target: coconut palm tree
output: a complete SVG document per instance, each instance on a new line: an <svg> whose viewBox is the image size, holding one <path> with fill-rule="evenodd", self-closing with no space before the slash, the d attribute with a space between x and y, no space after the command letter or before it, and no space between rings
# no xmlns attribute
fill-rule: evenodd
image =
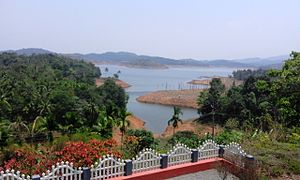
<svg viewBox="0 0 300 180"><path fill-rule="evenodd" d="M171 125L172 123L173 129L173 135L175 134L175 130L178 126L179 121L181 124L183 123L179 116L183 114L180 108L176 106L174 106L173 109L174 110L172 118L169 120L168 121L168 125Z"/></svg>
<svg viewBox="0 0 300 180"><path fill-rule="evenodd" d="M125 109L127 108L123 108L118 111L118 115L117 124L121 132L121 147L122 149L123 139L125 134L127 130L130 125L130 123L127 119L128 115L129 116L133 114L129 112Z"/></svg>
<svg viewBox="0 0 300 180"><path fill-rule="evenodd" d="M47 129L46 124L47 126L47 122L46 119L40 116L37 116L33 122L33 123L29 125L29 132L31 137L33 137L35 134L45 132Z"/></svg>

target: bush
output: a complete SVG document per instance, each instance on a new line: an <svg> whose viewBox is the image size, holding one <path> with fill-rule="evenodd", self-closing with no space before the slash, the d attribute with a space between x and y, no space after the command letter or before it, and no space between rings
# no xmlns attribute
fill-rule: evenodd
<svg viewBox="0 0 300 180"><path fill-rule="evenodd" d="M169 143L173 146L177 144L177 143L181 143L186 145L191 148L197 148L201 144L201 140L199 136L194 133L190 131L180 131L173 135L171 139L168 140L168 144Z"/></svg>
<svg viewBox="0 0 300 180"><path fill-rule="evenodd" d="M146 148L155 148L156 144L157 146L157 141L155 140L152 132L142 129L131 129L127 131L126 136L131 138L132 140L132 136L135 137L134 143L128 144L128 142L126 143L125 144L124 150L127 151L132 151L134 152L130 154L136 154Z"/></svg>
<svg viewBox="0 0 300 180"><path fill-rule="evenodd" d="M216 143L221 144L229 144L231 142L239 142L241 141L243 137L243 133L235 130L224 130L222 133L217 136L216 137L215 139Z"/></svg>
<svg viewBox="0 0 300 180"><path fill-rule="evenodd" d="M239 125L239 121L235 118L231 118L227 120L225 124L225 128L230 130L237 129L238 129Z"/></svg>

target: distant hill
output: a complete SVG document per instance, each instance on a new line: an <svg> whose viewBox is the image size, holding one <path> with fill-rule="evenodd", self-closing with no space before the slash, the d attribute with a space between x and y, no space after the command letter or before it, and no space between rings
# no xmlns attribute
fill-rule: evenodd
<svg viewBox="0 0 300 180"><path fill-rule="evenodd" d="M108 63L126 65L130 66L133 64L138 65L140 64L145 66L149 65L149 64L163 67L172 66L194 66L211 67L209 66L218 67L253 67L253 66L243 63L233 61L229 60L210 60L212 61L204 60L205 61L190 59L179 59L179 60L155 56L137 55L133 53L125 52L106 52L108 53L98 54L65 54L68 56L73 58L82 59L94 62L95 63Z"/></svg>
<svg viewBox="0 0 300 180"><path fill-rule="evenodd" d="M1 51L4 52L13 52L18 54L19 55L29 55L27 56L34 54L57 54L55 53L44 49L38 48L24 48L22 49L17 50L13 50Z"/></svg>
<svg viewBox="0 0 300 180"><path fill-rule="evenodd" d="M245 68L262 68L266 69L273 68L281 68L284 61L290 57L287 55L268 57L270 58L252 58L238 59L228 60L224 59L210 60L181 59L180 60L168 58L155 56L139 55L133 53L127 52L107 52L105 53L95 53L83 54L77 53L65 54L61 54L61 55L70 57L76 59L80 59L88 61L95 63L104 64L113 64L131 67L138 68L168 68L168 66L188 66L211 67L222 67ZM37 48L24 48L26 49L14 50L9 50L4 52L14 52L23 55L56 53L48 50Z"/></svg>
<svg viewBox="0 0 300 180"><path fill-rule="evenodd" d="M235 60L236 62L245 63L246 63L252 66L257 67L263 68L265 69L274 68L276 69L281 68L285 60L289 59L289 55L282 55L280 56L276 56L265 58L257 58L239 59Z"/></svg>

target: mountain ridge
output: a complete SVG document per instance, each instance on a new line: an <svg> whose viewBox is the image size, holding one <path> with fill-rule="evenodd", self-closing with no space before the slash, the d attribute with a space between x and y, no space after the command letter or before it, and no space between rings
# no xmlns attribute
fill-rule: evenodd
<svg viewBox="0 0 300 180"><path fill-rule="evenodd" d="M138 55L134 53L122 51L118 52L92 53L83 54L81 53L58 53L50 51L45 49L39 48L22 48L24 49L1 51L2 52L12 52L16 53L20 55L43 54L58 54L72 58L76 59L80 59L88 61L95 63L104 64L104 63L122 65L131 67L150 68L166 68L169 66L188 66L211 67L225 67L248 68L268 68L281 67L283 63L289 56L287 55L273 56L265 58L253 57L255 58L233 59L230 60L226 59L200 60L192 59L191 58L185 59L175 59L157 56L142 55Z"/></svg>

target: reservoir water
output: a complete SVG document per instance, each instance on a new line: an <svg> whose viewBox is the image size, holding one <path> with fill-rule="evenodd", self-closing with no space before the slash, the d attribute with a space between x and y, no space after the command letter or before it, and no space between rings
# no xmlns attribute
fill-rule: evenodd
<svg viewBox="0 0 300 180"><path fill-rule="evenodd" d="M148 104L137 102L136 99L137 97L149 92L153 91L162 90L176 90L181 89L200 88L204 88L204 86L193 86L185 83L194 79L200 79L201 77L214 76L227 76L231 74L237 68L209 68L205 67L189 68L177 68L171 67L168 69L143 69L129 68L121 66L109 65L97 65L100 67L103 77L113 76L115 74L120 71L119 75L119 79L123 80L132 86L126 90L129 96L127 107L129 111L146 122L145 127L155 133L159 133L163 132L167 125L167 122L171 117L173 113L173 106L168 106L153 104ZM188 108L182 108L183 114L181 117L183 119L187 119L194 118L198 117L197 110ZM109 69L106 73L105 68Z"/></svg>

